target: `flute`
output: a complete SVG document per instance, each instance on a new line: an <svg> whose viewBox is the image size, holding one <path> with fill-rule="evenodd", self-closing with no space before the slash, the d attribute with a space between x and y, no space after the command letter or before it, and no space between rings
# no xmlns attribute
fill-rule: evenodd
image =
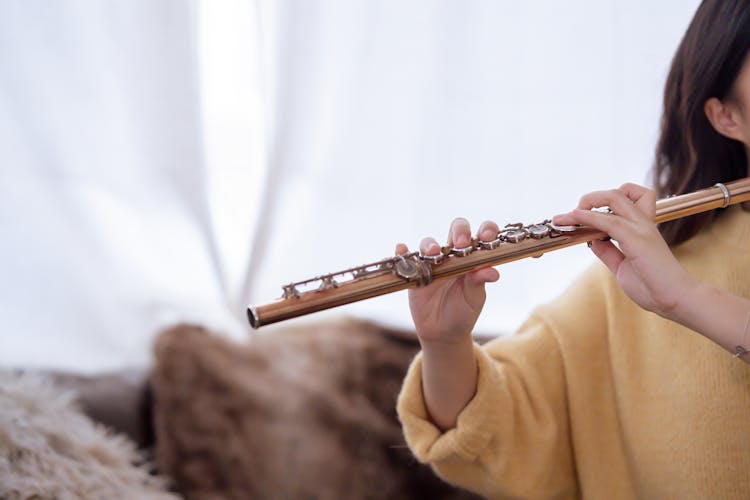
<svg viewBox="0 0 750 500"><path fill-rule="evenodd" d="M528 257L539 257L548 252L606 237L605 233L587 226L555 226L549 219L539 223L527 225L520 223L505 225L493 241L485 242L475 239L466 248L442 247L439 255L429 256L414 252L284 285L282 297L272 302L248 306L247 314L250 324L254 328L405 289L426 286L431 282L463 274L482 267L495 266ZM655 223L668 221L750 200L750 177L723 184L719 183L712 187L684 194L661 199L656 202Z"/></svg>

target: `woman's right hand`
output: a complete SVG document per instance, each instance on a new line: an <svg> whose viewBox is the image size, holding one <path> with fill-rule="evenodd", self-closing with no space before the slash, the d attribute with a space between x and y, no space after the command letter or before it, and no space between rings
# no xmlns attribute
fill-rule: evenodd
<svg viewBox="0 0 750 500"><path fill-rule="evenodd" d="M439 281L424 287L409 290L409 301L412 317L421 343L441 343L448 344L458 342L470 335L485 302L485 283L498 281L499 275L498 271L490 267L484 267L460 276ZM463 248L470 245L472 239L469 221L458 217L451 223L447 244L456 248ZM479 227L478 236L481 241L491 241L495 239L499 231L496 223L487 220ZM420 244L420 252L424 255L436 255L440 253L440 246L433 237L423 238ZM409 252L406 245L399 243L396 248L396 253L400 255Z"/></svg>
<svg viewBox="0 0 750 500"><path fill-rule="evenodd" d="M617 246L608 240L593 241L591 247L596 256L611 270L622 289L640 307L670 319L680 322L679 317L675 315L687 291L698 284L679 263L662 237L654 222L656 214L656 193L647 188L630 182L617 189L593 192L582 196L577 208L571 212L553 217L555 224L565 225L580 224L598 229L606 233L617 242ZM609 213L596 212L590 209L604 206L610 207Z"/></svg>

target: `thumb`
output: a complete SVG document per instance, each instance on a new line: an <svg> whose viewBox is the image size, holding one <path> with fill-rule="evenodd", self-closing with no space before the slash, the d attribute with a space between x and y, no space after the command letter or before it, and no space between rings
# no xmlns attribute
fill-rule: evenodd
<svg viewBox="0 0 750 500"><path fill-rule="evenodd" d="M499 272L495 268L489 267L474 270L467 274L466 279L468 285L475 286L482 286L486 283L495 282L499 280Z"/></svg>
<svg viewBox="0 0 750 500"><path fill-rule="evenodd" d="M470 272L464 278L464 292L465 300L474 307L477 306L481 308L484 303L486 297L485 288L485 283L494 282L499 279L499 274L497 270L491 267L487 267Z"/></svg>
<svg viewBox="0 0 750 500"><path fill-rule="evenodd" d="M617 275L617 272L620 265L625 258L622 252L610 241L603 241L599 240L597 241L592 241L591 248L596 256L608 267L613 274Z"/></svg>

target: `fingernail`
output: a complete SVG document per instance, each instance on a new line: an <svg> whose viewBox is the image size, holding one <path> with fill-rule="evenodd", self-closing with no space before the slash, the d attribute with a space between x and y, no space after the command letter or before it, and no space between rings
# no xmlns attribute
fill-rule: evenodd
<svg viewBox="0 0 750 500"><path fill-rule="evenodd" d="M464 235L460 235L456 238L455 245L458 248L463 248L467 246L468 246L468 240L466 236Z"/></svg>
<svg viewBox="0 0 750 500"><path fill-rule="evenodd" d="M439 246L435 243L431 243L428 247L428 253L432 254L433 253L437 253L439 250Z"/></svg>

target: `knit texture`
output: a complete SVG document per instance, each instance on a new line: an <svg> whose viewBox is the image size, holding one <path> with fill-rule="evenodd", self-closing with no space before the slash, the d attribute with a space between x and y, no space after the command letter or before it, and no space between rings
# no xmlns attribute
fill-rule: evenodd
<svg viewBox="0 0 750 500"><path fill-rule="evenodd" d="M421 354L415 358L406 377L397 405L407 442L418 460L428 463L446 480L492 498L748 498L750 492L750 431L750 366L699 334L639 308L620 289L611 273L601 264L594 265L555 302L538 308L516 334L475 348L479 369L477 394L459 416L456 428L443 433L429 421L421 390ZM744 297L750 296L750 215L733 206L706 230L673 251L691 275Z"/></svg>

